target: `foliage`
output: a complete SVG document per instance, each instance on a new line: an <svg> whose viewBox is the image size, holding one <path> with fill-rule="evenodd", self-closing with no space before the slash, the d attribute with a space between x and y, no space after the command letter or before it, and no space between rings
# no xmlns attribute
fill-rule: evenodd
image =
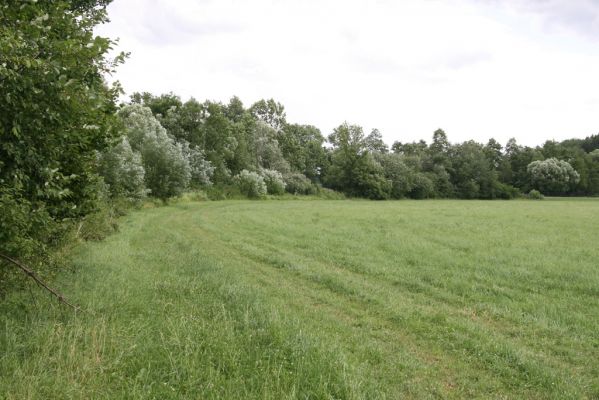
<svg viewBox="0 0 599 400"><path fill-rule="evenodd" d="M120 91L118 85L107 87L103 77L125 59L124 53L111 60L107 55L113 44L112 40L94 35L94 27L106 21L105 7L108 1L8 1L0 5L0 186L0 252L28 261L37 269L47 256L46 250L61 242L71 223L97 210L101 195L101 181L96 174L97 152L108 148L118 135L114 116L116 99Z"/></svg>
<svg viewBox="0 0 599 400"><path fill-rule="evenodd" d="M122 197L137 202L145 198L148 192L145 186L145 171L143 167L141 156L138 152L133 151L126 137L123 137L121 141L112 148L104 152L99 155L99 172L108 186L108 189L112 197Z"/></svg>
<svg viewBox="0 0 599 400"><path fill-rule="evenodd" d="M431 198L435 197L435 189L434 184L430 177L426 173L418 172L413 175L413 179L411 188L409 192L409 196L415 199L424 199Z"/></svg>
<svg viewBox="0 0 599 400"><path fill-rule="evenodd" d="M249 111L255 119L261 121L269 126L276 131L282 130L286 124L286 114L283 105L273 99L265 100L262 99L251 106Z"/></svg>
<svg viewBox="0 0 599 400"><path fill-rule="evenodd" d="M192 170L189 160L185 155L183 145L174 141L153 115L150 108L134 104L123 107L118 114L122 119L126 134L133 150L140 153L145 173L145 183L152 196L165 200L183 193L190 183Z"/></svg>
<svg viewBox="0 0 599 400"><path fill-rule="evenodd" d="M580 176L568 162L563 160L559 160L555 158L551 158L541 161L534 161L527 166L527 171L530 175L532 186L543 193L550 194L557 194L566 191L579 182Z"/></svg>
<svg viewBox="0 0 599 400"><path fill-rule="evenodd" d="M538 200L542 200L544 197L538 190L534 189L528 193L528 197L529 199Z"/></svg>
<svg viewBox="0 0 599 400"><path fill-rule="evenodd" d="M365 146L370 152L379 153L388 153L389 149L387 145L383 140L382 135L378 129L373 129L369 135L365 137L364 142L365 142Z"/></svg>
<svg viewBox="0 0 599 400"><path fill-rule="evenodd" d="M250 198L259 198L264 197L267 193L267 187L263 177L259 174L255 172L251 172L246 170L242 170L239 174L235 176L234 180L241 193Z"/></svg>
<svg viewBox="0 0 599 400"><path fill-rule="evenodd" d="M271 169L276 170L282 173L286 173L290 171L289 164L281 151L277 137L279 133L269 125L259 120L254 127L254 140L256 159L256 164L261 168Z"/></svg>
<svg viewBox="0 0 599 400"><path fill-rule="evenodd" d="M504 146L492 138L485 145L472 141L452 144L444 130L438 128L433 134L430 146L423 140L410 143L395 142L391 148L392 157L380 131L374 129L365 137L361 127L345 123L334 130L328 137L329 147L325 146L325 138L315 126L287 123L284 106L273 100L260 100L247 109L236 96L226 104L208 101L201 103L192 98L184 103L173 93L157 96L146 93L136 93L131 102L149 106L158 120L176 141L205 154L201 157L209 161L214 173L199 179L227 186L231 184L231 177L243 170L258 171L262 169L276 170L284 176L303 174L315 184L321 184L349 195L379 199L412 197L425 198L509 199L528 192L533 186L527 167L531 162L552 158L567 159L580 176L580 180L557 194L584 195L599 195L599 161L595 160L587 149L593 150L595 135L583 140L577 139L567 140L561 143L550 141L539 147L520 146L513 138Z"/></svg>
<svg viewBox="0 0 599 400"><path fill-rule="evenodd" d="M268 195L269 194L276 195L282 195L285 191L286 184L281 173L275 170L261 169L260 173L266 185Z"/></svg>
<svg viewBox="0 0 599 400"><path fill-rule="evenodd" d="M319 181L321 177L327 161L327 156L325 148L323 146L325 140L320 131L315 127L310 125L286 124L282 131L278 136L278 143L283 156L288 162L291 170L299 172L314 181Z"/></svg>
<svg viewBox="0 0 599 400"><path fill-rule="evenodd" d="M184 103L173 93L156 96L146 93L137 93L132 96L132 102L150 107L158 120L177 141L204 154L199 158L209 160L213 173L194 180L206 181L209 176L211 182L227 186L231 184L230 177L245 169L253 171L268 169L279 171L283 175L303 174L314 183L321 184L349 195L376 199L409 197L422 198L510 199L527 192L534 187L526 167L532 162L552 158L567 159L580 176L579 182L553 194L586 195L599 195L599 162L590 153L595 147L596 136L559 142L547 141L543 146L533 147L521 146L513 138L504 146L492 138L485 145L472 141L452 144L444 130L438 129L433 133L430 145L423 140L411 143L393 142L391 156L380 132L375 128L365 137L361 127L344 123L328 136L329 147L325 147L325 138L315 126L287 123L284 106L273 100L260 100L247 109L236 96L225 105L209 101L201 103L192 98ZM201 171L209 171L205 166Z"/></svg>
<svg viewBox="0 0 599 400"><path fill-rule="evenodd" d="M333 150L330 168L327 172L325 183L334 189L339 190L351 196L361 196L373 199L384 199L389 197L391 189L391 183L384 177L382 168L367 150L362 127L345 123L337 128L329 137L329 141L333 146Z"/></svg>
<svg viewBox="0 0 599 400"><path fill-rule="evenodd" d="M308 195L315 194L317 189L308 178L304 175L300 173L292 173L284 176L285 186L285 190L291 194Z"/></svg>
<svg viewBox="0 0 599 400"><path fill-rule="evenodd" d="M184 157L188 160L190 167L190 172L191 176L190 181L191 186L203 187L212 185L211 178L214 172L211 162L205 159L204 152L197 147L191 147L187 141L179 141Z"/></svg>
<svg viewBox="0 0 599 400"><path fill-rule="evenodd" d="M377 161L380 163L384 171L385 178L391 182L391 186L390 195L392 198L399 199L409 196L414 186L414 176L415 172L404 161L403 156L396 153L390 153L388 154L380 154L376 156Z"/></svg>
<svg viewBox="0 0 599 400"><path fill-rule="evenodd" d="M455 187L458 197L468 199L480 198L487 199L495 198L495 191L498 181L498 176L486 154L482 145L473 141L469 141L451 148L451 178L452 182Z"/></svg>

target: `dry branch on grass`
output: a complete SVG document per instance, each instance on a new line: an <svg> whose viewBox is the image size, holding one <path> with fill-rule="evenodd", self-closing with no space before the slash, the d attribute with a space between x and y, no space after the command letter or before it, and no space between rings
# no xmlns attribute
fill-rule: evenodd
<svg viewBox="0 0 599 400"><path fill-rule="evenodd" d="M67 300L61 293L50 287L42 280L41 280L33 270L21 262L10 257L0 253L0 258L14 265L36 282L39 286L45 289L58 299L62 303L72 308L76 311L80 310L79 306L74 305Z"/></svg>

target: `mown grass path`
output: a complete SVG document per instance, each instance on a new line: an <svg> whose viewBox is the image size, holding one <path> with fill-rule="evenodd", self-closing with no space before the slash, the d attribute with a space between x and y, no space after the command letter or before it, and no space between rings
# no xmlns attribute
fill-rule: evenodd
<svg viewBox="0 0 599 400"><path fill-rule="evenodd" d="M91 311L77 316L48 303L17 308L17 299L8 299L0 309L0 398L195 398L199 399L234 398L349 398L599 398L599 200L565 200L535 201L426 201L373 202L363 201L241 201L186 203L135 212L123 220L120 232L103 242L81 245L73 256L74 273L63 273L59 283L72 299Z"/></svg>

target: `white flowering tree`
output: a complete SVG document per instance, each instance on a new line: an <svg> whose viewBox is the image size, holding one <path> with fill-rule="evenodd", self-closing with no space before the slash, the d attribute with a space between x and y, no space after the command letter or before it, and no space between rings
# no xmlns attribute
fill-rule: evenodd
<svg viewBox="0 0 599 400"><path fill-rule="evenodd" d="M145 183L147 188L151 190L151 195L164 200L171 197L180 195L189 185L192 175L192 170L189 160L184 153L184 147L168 135L166 131L148 108L137 104L124 106L119 112L124 124L126 134L133 150L140 152L145 174Z"/></svg>
<svg viewBox="0 0 599 400"><path fill-rule="evenodd" d="M268 194L279 195L284 194L286 184L281 173L275 170L265 169L261 169L260 173L266 185Z"/></svg>
<svg viewBox="0 0 599 400"><path fill-rule="evenodd" d="M210 161L206 160L204 152L197 147L191 146L187 141L180 141L183 153L188 160L190 165L191 181L191 185L195 187L209 186L212 184L211 179L215 169Z"/></svg>
<svg viewBox="0 0 599 400"><path fill-rule="evenodd" d="M145 172L142 163L141 155L137 152L133 151L126 137L124 137L116 146L101 154L99 158L99 171L108 187L112 197L122 197L134 201L139 201L146 197L148 190L146 189L144 180Z"/></svg>
<svg viewBox="0 0 599 400"><path fill-rule="evenodd" d="M234 177L234 180L239 189L241 193L251 198L259 198L265 196L267 193L267 187L262 176L255 172L251 172L247 170L242 170L239 174Z"/></svg>
<svg viewBox="0 0 599 400"><path fill-rule="evenodd" d="M580 180L580 175L567 161L550 158L545 160L531 162L527 167L527 171L530 177L533 188L537 189L543 193L548 194L561 194L573 188Z"/></svg>

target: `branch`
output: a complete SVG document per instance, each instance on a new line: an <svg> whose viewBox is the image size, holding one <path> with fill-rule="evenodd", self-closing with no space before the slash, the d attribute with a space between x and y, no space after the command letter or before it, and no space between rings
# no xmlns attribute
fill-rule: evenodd
<svg viewBox="0 0 599 400"><path fill-rule="evenodd" d="M77 306L72 304L60 293L48 286L45 282L40 279L34 271L19 261L0 253L0 258L11 263L16 266L20 269L27 275L31 278L41 287L47 290L61 302L72 308L77 311L81 309Z"/></svg>

